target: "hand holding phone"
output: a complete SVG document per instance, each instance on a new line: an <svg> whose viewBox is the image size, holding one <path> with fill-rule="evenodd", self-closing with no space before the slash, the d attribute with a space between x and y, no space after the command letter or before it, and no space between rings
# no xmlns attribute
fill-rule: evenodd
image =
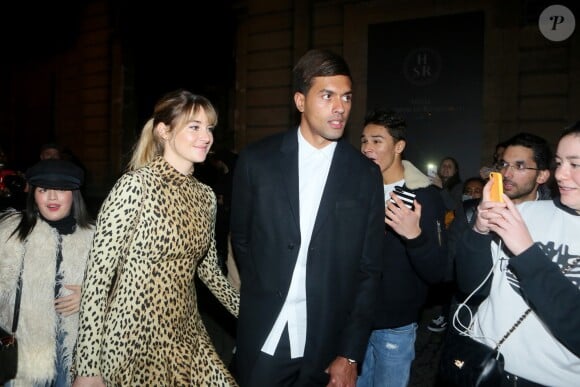
<svg viewBox="0 0 580 387"><path fill-rule="evenodd" d="M397 195L404 203L406 207L408 207L412 212L414 209L414 203L415 197L416 195L412 192L405 190L403 187L399 186L395 186L394 189L393 193ZM394 204L395 202L391 197L390 201Z"/></svg>
<svg viewBox="0 0 580 387"><path fill-rule="evenodd" d="M501 173L497 172L490 172L489 177L491 182L490 197L491 201L499 202L503 202L503 177Z"/></svg>

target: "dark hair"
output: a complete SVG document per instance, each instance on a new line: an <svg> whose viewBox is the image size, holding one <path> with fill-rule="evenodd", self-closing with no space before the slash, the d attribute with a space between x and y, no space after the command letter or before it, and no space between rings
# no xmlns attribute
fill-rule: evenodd
<svg viewBox="0 0 580 387"><path fill-rule="evenodd" d="M486 181L479 176L474 176L465 180L463 184L463 191L465 191L465 189L469 183L473 182L477 182L481 183L482 187L486 184Z"/></svg>
<svg viewBox="0 0 580 387"><path fill-rule="evenodd" d="M501 141L503 142L500 142L495 145L493 157L493 163L495 164L499 162L499 158L498 149L503 148L505 151L506 145L506 141Z"/></svg>
<svg viewBox="0 0 580 387"><path fill-rule="evenodd" d="M10 211L0 214L0 222L11 216L19 214L22 215L19 223L11 235L17 234L20 241L24 241L26 238L32 231L36 225L39 215L39 209L34 197L34 193L37 187L31 184L26 199L26 206L24 210L20 212L14 211ZM88 211L82 195L79 190L73 190L72 192L73 202L71 212L76 221L78 227L83 228L88 228L96 223Z"/></svg>
<svg viewBox="0 0 580 387"><path fill-rule="evenodd" d="M407 125L404 118L393 110L379 108L375 108L367 112L364 121L363 126L370 124L384 126L396 142L400 140L406 141L406 129Z"/></svg>
<svg viewBox="0 0 580 387"><path fill-rule="evenodd" d="M580 135L580 120L579 120L564 129L558 140L559 141L564 137L571 134L576 135Z"/></svg>
<svg viewBox="0 0 580 387"><path fill-rule="evenodd" d="M454 158L450 156L445 156L447 157L442 158L439 164L438 170L438 174L444 161L449 160L454 164L455 170L455 174L450 177L444 182L443 183L443 189L450 190L456 185L462 182L461 181L459 170L459 166L458 161Z"/></svg>
<svg viewBox="0 0 580 387"><path fill-rule="evenodd" d="M55 142L47 142L49 143L45 143L40 146L40 150L41 152L48 149L55 149L59 151L59 152L62 150L60 146L60 145Z"/></svg>
<svg viewBox="0 0 580 387"><path fill-rule="evenodd" d="M348 76L352 80L350 70L346 62L343 57L329 50L321 49L313 49L306 52L297 62L293 70L293 91L307 94L312 84L313 78L318 77L326 77L340 75Z"/></svg>
<svg viewBox="0 0 580 387"><path fill-rule="evenodd" d="M537 169L544 170L550 169L552 158L552 152L548 143L544 138L530 133L522 132L517 134L505 141L506 148L512 146L522 146L531 149L533 153L533 158L537 165Z"/></svg>

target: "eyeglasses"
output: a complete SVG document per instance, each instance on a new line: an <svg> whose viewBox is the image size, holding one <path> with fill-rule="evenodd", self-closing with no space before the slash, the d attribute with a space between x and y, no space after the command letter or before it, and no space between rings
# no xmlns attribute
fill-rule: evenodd
<svg viewBox="0 0 580 387"><path fill-rule="evenodd" d="M528 167L524 164L520 162L513 164L503 161L497 163L495 167L497 171L500 171L505 170L511 168L513 171L522 172L526 170L541 170L538 168Z"/></svg>

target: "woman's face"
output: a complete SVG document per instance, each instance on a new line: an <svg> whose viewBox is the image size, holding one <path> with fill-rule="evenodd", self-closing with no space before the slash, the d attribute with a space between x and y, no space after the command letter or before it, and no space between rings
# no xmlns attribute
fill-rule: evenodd
<svg viewBox="0 0 580 387"><path fill-rule="evenodd" d="M46 219L52 221L58 221L68 216L71 212L73 201L73 193L69 190L63 190L47 189L39 187L36 187L34 193L35 201L42 216Z"/></svg>
<svg viewBox="0 0 580 387"><path fill-rule="evenodd" d="M455 175L456 173L456 169L454 164L452 160L447 159L442 161L439 169L439 173L442 178L449 178Z"/></svg>
<svg viewBox="0 0 580 387"><path fill-rule="evenodd" d="M214 126L210 123L207 115L204 109L200 109L192 118L190 121L185 123L184 126L176 128L173 132L167 134L164 155L165 159L175 168L183 174L188 174L192 172L194 163L200 163L204 161L213 143L213 134Z"/></svg>
<svg viewBox="0 0 580 387"><path fill-rule="evenodd" d="M561 139L558 144L555 160L556 162L555 178L557 182L560 194L561 202L565 205L575 210L580 214L580 135L574 134L569 134Z"/></svg>

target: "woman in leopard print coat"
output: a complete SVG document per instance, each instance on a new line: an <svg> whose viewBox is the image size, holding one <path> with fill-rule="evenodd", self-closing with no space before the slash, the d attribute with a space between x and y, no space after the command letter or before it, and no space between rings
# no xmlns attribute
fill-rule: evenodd
<svg viewBox="0 0 580 387"><path fill-rule="evenodd" d="M82 296L79 335L75 363L77 376L74 386L235 386L235 382L216 352L203 324L198 308L194 279L196 273L226 308L237 317L239 294L229 283L218 266L214 235L216 212L216 198L210 187L200 182L192 175L194 164L204 161L213 141L212 131L217 121L217 113L206 98L182 90L166 94L156 105L153 116L144 127L130 164L130 171L119 179L103 204L98 217L95 239L90 255Z"/></svg>

